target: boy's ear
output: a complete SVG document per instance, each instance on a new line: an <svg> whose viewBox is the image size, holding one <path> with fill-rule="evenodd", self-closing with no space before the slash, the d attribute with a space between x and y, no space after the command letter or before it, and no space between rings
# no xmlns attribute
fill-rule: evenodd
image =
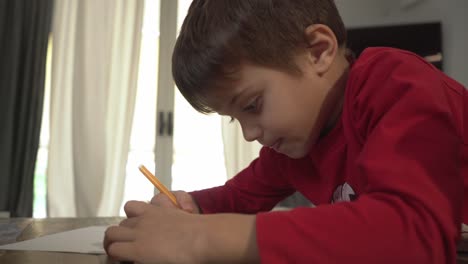
<svg viewBox="0 0 468 264"><path fill-rule="evenodd" d="M318 74L322 75L327 72L330 68L336 56L338 49L338 45L336 37L332 30L328 26L321 24L315 24L308 26L305 30L305 35L307 43L307 51L312 63Z"/></svg>

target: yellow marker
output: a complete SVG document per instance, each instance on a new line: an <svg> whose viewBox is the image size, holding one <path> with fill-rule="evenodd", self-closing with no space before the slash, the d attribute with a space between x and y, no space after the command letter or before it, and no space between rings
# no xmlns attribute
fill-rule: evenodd
<svg viewBox="0 0 468 264"><path fill-rule="evenodd" d="M168 190L144 165L140 165L139 168L139 169L143 174L159 191L167 196L169 196L168 197L176 207L181 208L179 204L178 205L177 200L173 193Z"/></svg>

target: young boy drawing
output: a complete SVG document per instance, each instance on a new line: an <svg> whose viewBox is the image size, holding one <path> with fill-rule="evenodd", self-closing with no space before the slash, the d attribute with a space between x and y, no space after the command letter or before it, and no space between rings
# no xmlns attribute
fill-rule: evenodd
<svg viewBox="0 0 468 264"><path fill-rule="evenodd" d="M468 220L466 183L468 178L468 96L465 88L413 53L389 48L368 48L355 60L347 53L345 29L333 0L194 0L189 10L173 53L173 75L178 88L195 109L204 113L214 112L231 117L239 122L246 140L259 142L264 145L259 157L223 186L189 193L180 191L174 192L183 210L176 209L164 194L153 197L151 204L136 201L128 202L125 207L128 219L107 230L104 245L111 258L147 263L238 263L247 262L282 263L455 263L457 242L461 223ZM275 204L295 191L299 191L317 206L270 212Z"/></svg>

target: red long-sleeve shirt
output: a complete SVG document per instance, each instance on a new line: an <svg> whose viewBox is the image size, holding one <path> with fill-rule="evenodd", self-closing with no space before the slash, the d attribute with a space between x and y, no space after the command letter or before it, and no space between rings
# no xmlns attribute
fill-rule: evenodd
<svg viewBox="0 0 468 264"><path fill-rule="evenodd" d="M292 159L264 147L257 159L223 186L191 193L205 213L231 212L258 213L256 220L257 243L262 263L455 263L457 240L462 219L468 222L468 194L468 93L462 86L439 71L421 58L409 52L387 48L369 48L351 65L341 119L329 134L318 141L306 158ZM281 200L297 190L318 206L314 208L297 208L290 211L267 212Z"/></svg>

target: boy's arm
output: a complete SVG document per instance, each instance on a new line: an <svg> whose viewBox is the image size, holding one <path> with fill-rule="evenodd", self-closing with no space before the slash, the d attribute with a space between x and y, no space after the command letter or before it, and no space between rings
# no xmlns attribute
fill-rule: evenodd
<svg viewBox="0 0 468 264"><path fill-rule="evenodd" d="M364 178L368 180L368 190L355 201L321 206L314 208L299 208L289 212L279 212L263 213L257 215L257 238L260 257L264 263L287 263L291 260L306 260L311 263L456 263L456 243L461 222L463 182L460 175L459 142L455 136L449 123L435 121L424 129L424 133L413 131L402 137L384 136L388 133L392 134L391 127L382 128L367 145L358 161Z"/></svg>
<svg viewBox="0 0 468 264"><path fill-rule="evenodd" d="M191 192L191 194L203 213L223 213L227 212L244 213L254 213L271 210L277 203L296 191L283 172L283 168L287 166L288 158L265 147L261 149L259 158L255 159L249 166L240 172L234 177L226 182L225 185L204 190Z"/></svg>
<svg viewBox="0 0 468 264"><path fill-rule="evenodd" d="M204 244L198 254L200 254L200 263L260 263L257 245L256 234L256 215L226 214L213 214L211 215L202 215L203 220L204 232L202 231L203 242Z"/></svg>

